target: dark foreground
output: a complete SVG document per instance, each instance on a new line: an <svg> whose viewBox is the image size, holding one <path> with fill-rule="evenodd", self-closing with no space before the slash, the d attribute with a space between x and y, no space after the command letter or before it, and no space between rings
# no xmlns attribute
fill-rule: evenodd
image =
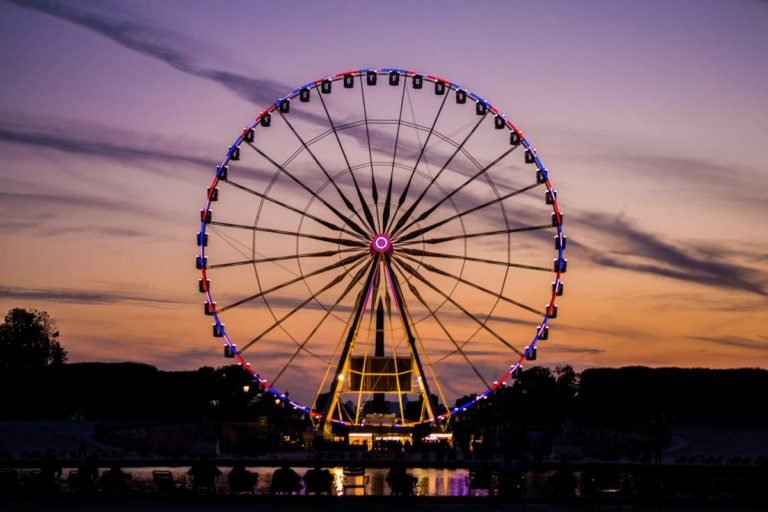
<svg viewBox="0 0 768 512"><path fill-rule="evenodd" d="M768 510L768 464L728 463L644 464L584 462L569 464L563 462L520 465L489 461L464 461L464 468L425 468L417 461L367 460L363 468L360 461L326 461L315 465L331 468L323 471L332 480L319 487L307 467L309 463L276 459L257 462L270 465L251 466L247 483L233 478L236 462L222 459L200 460L162 468L136 466L137 461L122 460L121 480L106 478L115 470L102 467L92 474L86 465L75 469L67 463L53 471L47 461L26 461L25 469L0 468L0 510L176 510L300 510L331 507L336 511L365 509L369 512L400 507L419 510L564 510ZM289 481L276 475L287 471L296 478ZM406 476L405 480L395 480L398 466ZM194 473L206 467L211 467L215 473ZM114 460L107 466L117 466Z"/></svg>
<svg viewBox="0 0 768 512"><path fill-rule="evenodd" d="M423 512L440 511L510 511L523 510L533 512L574 512L604 510L611 510L695 512L723 512L727 511L764 512L766 506L734 503L727 504L712 502L688 503L675 502L665 503L633 503L611 500L579 500L571 502L549 503L525 501L506 501L484 497L360 497L290 496L269 497L255 496L189 496L177 497L71 496L52 498L34 499L28 498L0 499L0 508L5 511L94 511L139 511L144 512L182 510L187 511L270 512L314 510L332 508L334 512L359 511L364 508L366 512L388 512L398 508Z"/></svg>

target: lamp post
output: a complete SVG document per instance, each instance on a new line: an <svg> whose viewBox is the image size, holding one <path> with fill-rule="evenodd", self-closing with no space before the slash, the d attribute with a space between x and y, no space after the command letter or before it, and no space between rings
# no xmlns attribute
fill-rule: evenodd
<svg viewBox="0 0 768 512"><path fill-rule="evenodd" d="M250 401L249 396L250 389L250 385L247 383L242 386L243 392L246 398L245 405L243 412L244 416L244 428L243 447L243 451L248 454L248 439L249 435L248 428L248 405Z"/></svg>

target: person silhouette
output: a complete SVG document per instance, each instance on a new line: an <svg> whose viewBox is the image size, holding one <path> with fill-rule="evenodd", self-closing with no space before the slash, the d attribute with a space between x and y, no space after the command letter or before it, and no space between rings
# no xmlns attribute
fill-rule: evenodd
<svg viewBox="0 0 768 512"><path fill-rule="evenodd" d="M59 490L58 484L63 472L60 462L58 461L54 450L48 449L46 453L45 457L35 478L30 480L31 485L38 491L45 493L54 492Z"/></svg>
<svg viewBox="0 0 768 512"><path fill-rule="evenodd" d="M204 490L211 494L215 493L215 486L216 478L221 475L221 471L214 464L210 462L208 455L202 454L198 462L191 466L187 473L192 477L193 489L197 491Z"/></svg>
<svg viewBox="0 0 768 512"><path fill-rule="evenodd" d="M113 463L109 470L102 474L99 480L99 485L104 491L109 492L123 491L127 489L127 483L130 478L130 476L121 469L119 465Z"/></svg>
<svg viewBox="0 0 768 512"><path fill-rule="evenodd" d="M83 460L82 460L78 467L74 483L76 488L82 491L93 490L98 479L99 475L99 458L97 452L93 452Z"/></svg>
<svg viewBox="0 0 768 512"><path fill-rule="evenodd" d="M258 473L249 472L242 463L238 463L233 466L227 477L230 492L234 494L239 493L253 493L258 479Z"/></svg>
<svg viewBox="0 0 768 512"><path fill-rule="evenodd" d="M332 495L333 477L328 469L321 469L320 466L315 466L314 468L307 471L303 478L305 487L305 493L308 495L313 494L317 495L324 494Z"/></svg>
<svg viewBox="0 0 768 512"><path fill-rule="evenodd" d="M417 480L414 476L406 472L405 467L399 464L390 468L385 479L386 483L389 484L391 490L391 494L397 496L409 496L413 494L413 490Z"/></svg>
<svg viewBox="0 0 768 512"><path fill-rule="evenodd" d="M302 484L300 476L292 469L286 465L284 465L276 470L273 474L270 489L270 494L298 494L302 488Z"/></svg>

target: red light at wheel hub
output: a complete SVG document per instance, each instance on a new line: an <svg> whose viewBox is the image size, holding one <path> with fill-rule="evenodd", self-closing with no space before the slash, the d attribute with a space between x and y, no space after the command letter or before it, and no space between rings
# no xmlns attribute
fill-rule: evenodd
<svg viewBox="0 0 768 512"><path fill-rule="evenodd" d="M382 233L378 234L372 239L371 246L372 251L380 253L386 253L392 249L392 244L391 240L388 235Z"/></svg>

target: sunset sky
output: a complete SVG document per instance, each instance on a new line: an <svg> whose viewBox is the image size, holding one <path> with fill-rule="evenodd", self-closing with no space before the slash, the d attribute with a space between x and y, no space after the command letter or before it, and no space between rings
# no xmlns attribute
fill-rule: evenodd
<svg viewBox="0 0 768 512"><path fill-rule="evenodd" d="M202 2L141 0L130 2L0 2L0 171L4 214L0 222L0 311L21 307L46 310L56 320L71 361L143 361L168 370L225 364L198 292L194 240L205 190L231 142L267 105L304 83L345 70L390 67L413 69L448 78L485 97L523 131L550 170L566 220L569 268L550 339L540 349L537 365L628 366L768 367L768 170L768 64L768 2L758 0L649 2L387 1ZM228 295L249 295L233 279Z"/></svg>

